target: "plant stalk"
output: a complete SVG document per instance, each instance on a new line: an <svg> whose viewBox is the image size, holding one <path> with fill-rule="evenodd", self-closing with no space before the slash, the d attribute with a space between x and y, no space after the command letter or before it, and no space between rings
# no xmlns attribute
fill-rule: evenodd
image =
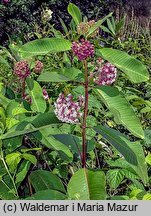
<svg viewBox="0 0 151 216"><path fill-rule="evenodd" d="M84 61L85 75L85 81L84 85L85 91L85 98L84 113L83 117L82 130L82 157L81 155L82 161L82 167L85 168L86 168L86 157L87 149L86 134L86 126L87 128L86 122L88 111L88 89L89 85L88 87L89 82L88 79L88 71L87 60Z"/></svg>

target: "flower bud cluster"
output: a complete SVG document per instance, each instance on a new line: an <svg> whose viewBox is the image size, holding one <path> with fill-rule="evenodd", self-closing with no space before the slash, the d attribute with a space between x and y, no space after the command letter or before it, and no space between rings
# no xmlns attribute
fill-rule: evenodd
<svg viewBox="0 0 151 216"><path fill-rule="evenodd" d="M34 69L35 73L40 74L42 71L44 67L43 63L41 61L37 60L35 63L35 68Z"/></svg>
<svg viewBox="0 0 151 216"><path fill-rule="evenodd" d="M58 119L62 121L63 122L75 124L73 123L79 123L79 118L82 117L82 113L81 110L84 105L84 100L83 96L80 96L78 102L74 102L73 100L73 96L70 94L69 94L65 97L66 96L62 93L60 93L58 98L55 104L55 113Z"/></svg>
<svg viewBox="0 0 151 216"><path fill-rule="evenodd" d="M15 64L14 71L17 76L21 79L25 79L26 78L30 75L30 71L28 63L26 60L21 60L23 61L20 61Z"/></svg>
<svg viewBox="0 0 151 216"><path fill-rule="evenodd" d="M81 41L77 41L72 43L72 49L75 56L77 56L80 61L81 61L85 60L93 55L94 55L95 51L94 50L94 45L93 45L87 40L82 39Z"/></svg>
<svg viewBox="0 0 151 216"><path fill-rule="evenodd" d="M96 22L94 21L96 20L91 20L88 22L83 22L79 23L79 25L77 27L77 33L81 35L85 35L89 32L90 28L94 26ZM96 30L91 34L88 36L92 38L96 37L99 32L98 28L97 30Z"/></svg>

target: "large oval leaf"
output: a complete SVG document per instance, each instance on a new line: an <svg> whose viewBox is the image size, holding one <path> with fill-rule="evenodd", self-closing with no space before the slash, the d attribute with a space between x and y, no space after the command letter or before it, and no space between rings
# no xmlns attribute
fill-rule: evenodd
<svg viewBox="0 0 151 216"><path fill-rule="evenodd" d="M102 135L105 140L106 140L118 150L124 157L128 162L132 164L137 165L137 158L135 152L130 148L131 142L125 138L122 134L115 130L104 126L102 126L101 125L94 128L94 130L98 133Z"/></svg>
<svg viewBox="0 0 151 216"><path fill-rule="evenodd" d="M126 99L122 93L120 93L118 89L114 87L108 86L103 86L101 87L97 87L97 90L95 90L101 97L107 106L113 114L115 118L115 121L122 124L133 134L138 137L142 139L144 138L144 133L140 122L138 118L132 108L132 107Z"/></svg>
<svg viewBox="0 0 151 216"><path fill-rule="evenodd" d="M26 81L28 89L28 92L31 97L32 101L31 103L31 107L32 111L37 112L39 112L44 113L46 109L46 101L44 99L41 86L40 87L39 83L29 78Z"/></svg>
<svg viewBox="0 0 151 216"><path fill-rule="evenodd" d="M36 192L43 190L51 189L54 190L59 191L64 193L66 192L64 187L61 181L58 176L55 175L49 171L43 170L35 170L37 171L33 171L29 177L32 185L34 188ZM37 180L38 178L38 182Z"/></svg>
<svg viewBox="0 0 151 216"><path fill-rule="evenodd" d="M103 200L106 198L105 185L105 176L104 172L96 170L94 171L85 169L81 169L75 173L70 180L67 188L69 197L70 199L81 200Z"/></svg>
<svg viewBox="0 0 151 216"><path fill-rule="evenodd" d="M35 132L44 128L46 128L55 125L59 124L60 122L56 117L54 113L53 112L49 112L47 113L43 113L33 117L28 117L21 122L20 122L7 131L6 133L1 135L0 138L1 140L6 139L22 135L30 133Z"/></svg>
<svg viewBox="0 0 151 216"><path fill-rule="evenodd" d="M45 129L41 129L39 133L35 134L35 137L40 141L46 146L49 148L56 150L60 155L60 156L64 161L65 163L65 161L69 162L69 161L71 162L73 158L73 156L71 152L68 147L61 142L56 139L52 136L50 135L51 133L51 129L47 128L43 128Z"/></svg>
<svg viewBox="0 0 151 216"><path fill-rule="evenodd" d="M100 133L107 141L111 144L122 154L129 164L133 170L134 172L134 174L136 174L141 178L145 185L146 183L147 185L148 180L147 165L145 161L145 158L142 146L141 145L139 142L131 142L128 140L127 140L125 136L124 136L119 132L113 129L105 127L106 126L98 126L94 128L96 132ZM123 169L122 160L121 162L122 167ZM126 165L126 160L124 164ZM117 166L118 168L118 163ZM126 168L125 165L124 167Z"/></svg>
<svg viewBox="0 0 151 216"><path fill-rule="evenodd" d="M49 82L65 82L75 80L79 80L81 76L82 78L83 73L80 70L73 67L69 68L64 68L53 71L48 71L41 73L39 77L38 76L38 81Z"/></svg>
<svg viewBox="0 0 151 216"><path fill-rule="evenodd" d="M22 46L19 50L19 51L21 58L30 58L34 56L41 55L45 55L49 53L54 53L58 52L67 51L71 49L71 42L67 40L59 38L46 38L42 39L37 39L33 41L27 43Z"/></svg>
<svg viewBox="0 0 151 216"><path fill-rule="evenodd" d="M67 10L68 8L68 13L71 15L74 21L77 25L81 22L82 22L82 16L80 10L75 4L71 3L69 3L68 7Z"/></svg>
<svg viewBox="0 0 151 216"><path fill-rule="evenodd" d="M133 57L129 55L125 52L114 49L108 48L102 48L104 49L100 49L99 52L105 60L106 60L113 64L118 68L121 70L128 76L129 80L135 83L137 83L144 82L149 80L149 74L145 65L144 65L138 60L137 60Z"/></svg>

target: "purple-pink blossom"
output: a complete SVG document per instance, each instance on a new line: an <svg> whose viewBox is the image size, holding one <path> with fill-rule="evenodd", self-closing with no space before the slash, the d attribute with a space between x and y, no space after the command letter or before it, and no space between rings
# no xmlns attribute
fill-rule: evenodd
<svg viewBox="0 0 151 216"><path fill-rule="evenodd" d="M49 98L49 97L48 93L46 89L44 89L42 90L43 94L43 98L46 100L50 99Z"/></svg>
<svg viewBox="0 0 151 216"><path fill-rule="evenodd" d="M98 67L96 74L97 74L95 79L94 80L95 83L102 86L103 85L109 85L113 83L113 81L114 83L117 76L117 70L113 64L112 66L112 64L108 62L106 63L102 66ZM101 64L103 63L102 61Z"/></svg>
<svg viewBox="0 0 151 216"><path fill-rule="evenodd" d="M83 96L80 96L78 101L77 102L73 101L73 96L70 94L69 94L65 97L66 96L62 93L60 93L58 98L55 104L55 111L54 111L58 119L63 122L75 124L73 123L79 123L80 116L81 118L83 114L82 114L81 110L84 105L84 100Z"/></svg>
<svg viewBox="0 0 151 216"><path fill-rule="evenodd" d="M10 2L10 0L2 0L2 3L6 4Z"/></svg>
<svg viewBox="0 0 151 216"><path fill-rule="evenodd" d="M72 43L72 50L75 56L77 56L77 58L81 61L85 60L90 57L94 55L95 51L94 50L94 45L92 44L87 40L82 39L81 41L77 41Z"/></svg>
<svg viewBox="0 0 151 216"><path fill-rule="evenodd" d="M23 79L27 78L30 74L30 71L28 63L26 60L21 60L23 61L20 61L15 64L14 71L17 76L22 79Z"/></svg>

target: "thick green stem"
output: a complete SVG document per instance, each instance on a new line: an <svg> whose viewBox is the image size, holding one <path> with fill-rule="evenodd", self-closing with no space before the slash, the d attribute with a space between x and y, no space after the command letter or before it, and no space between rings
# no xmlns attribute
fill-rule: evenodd
<svg viewBox="0 0 151 216"><path fill-rule="evenodd" d="M88 110L88 83L89 85L88 77L88 73L87 60L84 61L85 75L85 81L84 85L85 89L85 98L84 113L83 117L82 130L82 167L85 168L86 168L86 157L87 149L86 134L86 126L87 128L86 122Z"/></svg>

